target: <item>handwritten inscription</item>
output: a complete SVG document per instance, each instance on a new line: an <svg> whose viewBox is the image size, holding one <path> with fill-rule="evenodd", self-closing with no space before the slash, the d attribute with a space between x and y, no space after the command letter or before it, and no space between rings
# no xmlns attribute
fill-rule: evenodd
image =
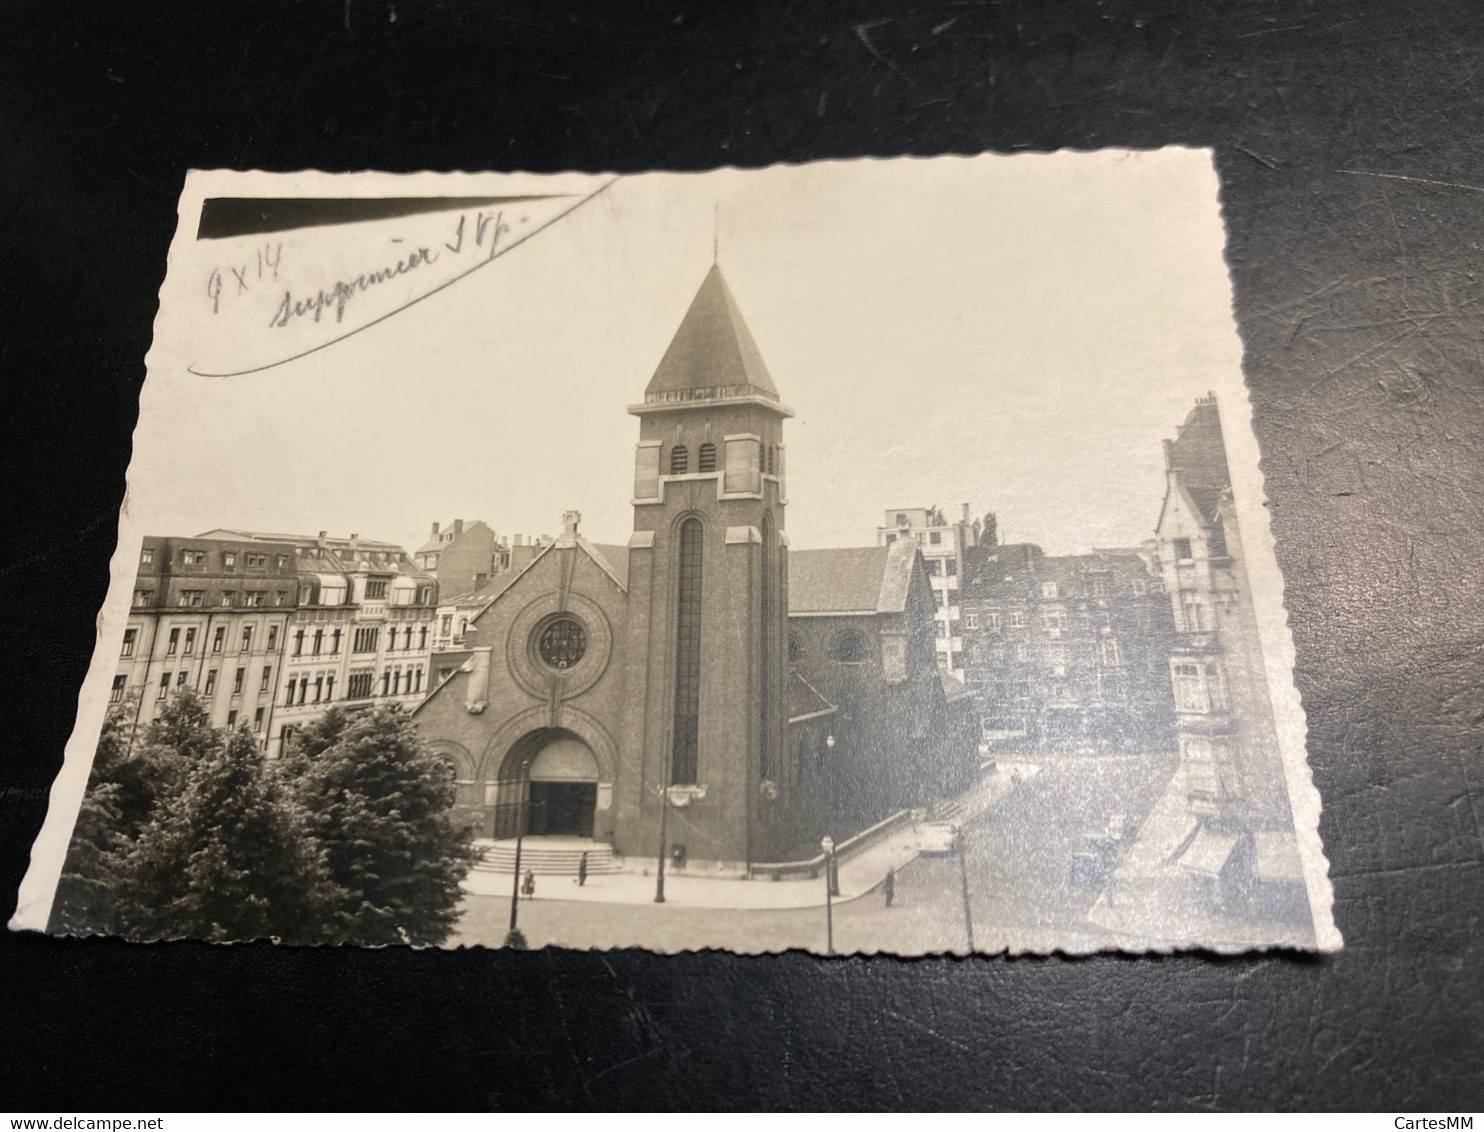
<svg viewBox="0 0 1484 1132"><path fill-rule="evenodd" d="M231 253L233 260L204 265L205 298L212 314L266 328L267 336L244 356L239 352L253 339L240 324L212 345L240 358L236 363L192 364L187 370L202 377L236 377L285 364L327 348L438 293L517 248L604 192L616 178L581 196L564 194L549 198L555 210L523 208L513 213L471 209L435 218L431 229L398 223L399 236L386 236L386 226L370 230L371 243L363 247L354 231L326 246L306 236ZM297 351L273 358L268 340L286 338L299 344ZM334 253L333 264L308 262ZM301 327L304 333L280 336L279 332ZM254 360L251 353L270 353L266 360Z"/></svg>
<svg viewBox="0 0 1484 1132"><path fill-rule="evenodd" d="M270 327L285 327L293 318L312 317L313 322L319 322L324 310L334 308L337 323L343 320L346 305L355 294L405 274L423 265L430 265L438 259L438 253L425 247L420 247L388 267L361 274L350 280L336 280L330 290L320 289L313 297L306 299L295 299L291 291L285 289L281 302L269 323Z"/></svg>
<svg viewBox="0 0 1484 1132"><path fill-rule="evenodd" d="M275 328L285 327L295 320L307 318L318 324L327 311L333 310L336 324L343 321L347 305L354 297L391 280L437 262L444 249L452 255L471 255L477 250L487 259L493 259L500 247L501 237L509 233L510 227L504 221L502 212L491 214L475 213L472 226L467 215L460 215L450 242L445 242L440 250L421 246L392 262L349 278L335 280L328 288L322 286L311 296L296 296L291 289L285 290L268 324Z"/></svg>
<svg viewBox="0 0 1484 1132"><path fill-rule="evenodd" d="M224 286L231 286L224 282L229 279L235 283L235 290L228 290L231 295L246 293L252 290L250 280L259 281L266 277L276 280L282 259L282 243L263 245L255 251L256 271L252 260L228 265L227 276L223 275L220 267L214 267L207 278L206 293L212 304L213 314L219 313Z"/></svg>

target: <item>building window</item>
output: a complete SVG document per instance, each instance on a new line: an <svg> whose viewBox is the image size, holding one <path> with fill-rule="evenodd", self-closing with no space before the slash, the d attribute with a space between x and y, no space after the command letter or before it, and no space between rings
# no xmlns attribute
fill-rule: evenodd
<svg viewBox="0 0 1484 1132"><path fill-rule="evenodd" d="M1181 607L1185 630L1189 632L1201 632L1207 629L1205 610L1197 595L1188 592L1181 595Z"/></svg>
<svg viewBox="0 0 1484 1132"><path fill-rule="evenodd" d="M896 513L895 518L896 526L903 527L908 525L908 516L904 513Z"/></svg>
<svg viewBox="0 0 1484 1132"><path fill-rule="evenodd" d="M224 590L221 595L221 606L226 607L230 607L234 604L235 598L235 591L229 590Z"/></svg>
<svg viewBox="0 0 1484 1132"><path fill-rule="evenodd" d="M314 633L312 651L314 655L321 655L324 633L323 629L316 629Z"/></svg>
<svg viewBox="0 0 1484 1132"><path fill-rule="evenodd" d="M265 709L261 706L255 709L254 718L254 730L261 733L264 722Z"/></svg>
<svg viewBox="0 0 1484 1132"><path fill-rule="evenodd" d="M292 678L288 681L285 702L285 706L293 706L298 682L296 678Z"/></svg>
<svg viewBox="0 0 1484 1132"><path fill-rule="evenodd" d="M370 697L372 693L372 687L374 675L371 671L352 673L348 679L347 699L360 699Z"/></svg>
<svg viewBox="0 0 1484 1132"><path fill-rule="evenodd" d="M440 622L440 635L447 637L452 633L452 615L442 615Z"/></svg>
<svg viewBox="0 0 1484 1132"><path fill-rule="evenodd" d="M157 695L157 700L164 700L169 693L171 674L170 672L163 672L161 677Z"/></svg>
<svg viewBox="0 0 1484 1132"><path fill-rule="evenodd" d="M178 596L178 606L183 607L200 607L204 605L205 591L201 590L181 590Z"/></svg>
<svg viewBox="0 0 1484 1132"><path fill-rule="evenodd" d="M1063 611L1057 610L1051 610L1043 613L1043 622L1046 633L1053 637L1060 637L1065 627L1065 615Z"/></svg>
<svg viewBox="0 0 1484 1132"><path fill-rule="evenodd" d="M137 629L133 628L129 628L124 631L120 655L123 657L132 657L135 651L137 636Z"/></svg>
<svg viewBox="0 0 1484 1132"><path fill-rule="evenodd" d="M229 569L235 568L237 555L235 551L224 551L222 556L224 568Z"/></svg>
<svg viewBox="0 0 1484 1132"><path fill-rule="evenodd" d="M145 566L153 564L154 559L154 548L150 547L142 548L140 559L140 564Z"/></svg>
<svg viewBox="0 0 1484 1132"><path fill-rule="evenodd" d="M670 475L679 475L688 473L689 468L688 453L686 446L679 444L672 446L670 464Z"/></svg>
<svg viewBox="0 0 1484 1132"><path fill-rule="evenodd" d="M797 636L793 634L789 634L787 645L788 649L788 660L790 664L794 664L798 663L802 656L802 649Z"/></svg>
<svg viewBox="0 0 1484 1132"><path fill-rule="evenodd" d="M246 653L251 651L251 647L253 632L252 626L244 626L242 631L240 652Z"/></svg>
<svg viewBox="0 0 1484 1132"><path fill-rule="evenodd" d="M266 649L269 653L275 651L276 647L279 629L278 625L270 625L268 629L266 645Z"/></svg>
<svg viewBox="0 0 1484 1132"><path fill-rule="evenodd" d="M265 666L262 670L260 689L260 694L268 692L271 684L272 666Z"/></svg>
<svg viewBox="0 0 1484 1132"><path fill-rule="evenodd" d="M1110 638L1101 640L1101 650L1102 660L1105 665L1116 666L1121 664L1120 648L1116 640Z"/></svg>
<svg viewBox="0 0 1484 1132"><path fill-rule="evenodd" d="M1089 575L1088 581L1090 594L1095 597L1102 597L1107 595L1108 591L1108 579L1106 575L1099 574Z"/></svg>
<svg viewBox="0 0 1484 1132"><path fill-rule="evenodd" d="M253 591L245 591L244 596L244 605L247 607L261 607L265 605L266 591L258 590Z"/></svg>
<svg viewBox="0 0 1484 1132"><path fill-rule="evenodd" d="M249 552L245 554L245 565L250 568L259 568L266 567L268 563L268 555L265 553L255 553Z"/></svg>
<svg viewBox="0 0 1484 1132"><path fill-rule="evenodd" d="M108 702L116 704L122 701L126 686L127 679L126 675L116 675L113 679Z"/></svg>
<svg viewBox="0 0 1484 1132"><path fill-rule="evenodd" d="M707 441L701 445L698 451L698 471L702 473L716 472L716 447L714 443Z"/></svg>
<svg viewBox="0 0 1484 1132"><path fill-rule="evenodd" d="M941 545L941 532L935 531L929 533L928 541L932 545Z"/></svg>
<svg viewBox="0 0 1484 1132"><path fill-rule="evenodd" d="M980 628L980 618L978 612L966 612L964 618L965 629L976 630Z"/></svg>
<svg viewBox="0 0 1484 1132"><path fill-rule="evenodd" d="M180 630L177 628L170 630L167 644L166 655L171 656L175 655L178 649L180 634Z"/></svg>
<svg viewBox="0 0 1484 1132"><path fill-rule="evenodd" d="M218 654L223 651L226 631L226 626L217 626L213 637L212 652Z"/></svg>
<svg viewBox="0 0 1484 1132"><path fill-rule="evenodd" d="M1175 556L1178 561L1188 561L1192 559L1192 546L1190 538L1176 538L1172 540L1172 549Z"/></svg>
<svg viewBox="0 0 1484 1132"><path fill-rule="evenodd" d="M999 610L986 610L983 614L983 625L986 630L998 633L1001 629L1001 615Z"/></svg>
<svg viewBox="0 0 1484 1132"><path fill-rule="evenodd" d="M419 636L419 650L426 650L428 634L429 628L427 624L421 625Z"/></svg>
<svg viewBox="0 0 1484 1132"><path fill-rule="evenodd" d="M847 630L840 633L834 640L834 655L836 660L842 663L864 663L868 657L864 640L860 633L853 630ZM945 634L945 624L938 622L940 636Z"/></svg>
<svg viewBox="0 0 1484 1132"><path fill-rule="evenodd" d="M217 673L217 669L212 669L207 672L204 688L204 694L209 697L213 694L216 686Z"/></svg>
<svg viewBox="0 0 1484 1132"><path fill-rule="evenodd" d="M197 630L194 626L186 629L184 640L184 644L183 651L185 655L193 655L194 652Z"/></svg>
<svg viewBox="0 0 1484 1132"><path fill-rule="evenodd" d="M202 550L186 549L181 552L181 565L194 566L205 565L207 558L206 552Z"/></svg>
<svg viewBox="0 0 1484 1132"><path fill-rule="evenodd" d="M380 695L384 697L389 694L390 673L385 671L382 674Z"/></svg>
<svg viewBox="0 0 1484 1132"><path fill-rule="evenodd" d="M237 721L238 715L237 709L232 709L228 711L227 722L228 728L235 727Z"/></svg>
<svg viewBox="0 0 1484 1132"><path fill-rule="evenodd" d="M698 780L699 712L703 529L699 519L684 520L680 527L678 553L678 597L677 604L675 698L671 763L671 784L695 784Z"/></svg>
<svg viewBox="0 0 1484 1132"><path fill-rule="evenodd" d="M323 677L316 677L314 685L315 690L314 697L314 703L320 703L323 695L323 686L324 682Z"/></svg>
<svg viewBox="0 0 1484 1132"><path fill-rule="evenodd" d="M374 652L378 649L379 635L379 628L372 626L363 626L355 630L353 649L355 653Z"/></svg>
<svg viewBox="0 0 1484 1132"><path fill-rule="evenodd" d="M333 699L333 693L335 678L333 674L326 676L325 689L325 700L329 701Z"/></svg>
<svg viewBox="0 0 1484 1132"><path fill-rule="evenodd" d="M151 602L154 595L152 590L136 590L133 595L132 605L136 608L147 607Z"/></svg>
<svg viewBox="0 0 1484 1132"><path fill-rule="evenodd" d="M305 635L305 630L299 629L295 631L294 640L293 656L301 656L303 651L303 647Z"/></svg>
<svg viewBox="0 0 1484 1132"><path fill-rule="evenodd" d="M388 583L384 580L368 580L366 584L365 596L367 600L382 599L386 597Z"/></svg>
<svg viewBox="0 0 1484 1132"><path fill-rule="evenodd" d="M1054 582L1041 583L1040 589L1041 597L1048 599L1056 599L1059 595L1059 591L1058 584Z"/></svg>
<svg viewBox="0 0 1484 1132"><path fill-rule="evenodd" d="M338 654L340 650L340 646L342 631L337 627L332 634L332 641L331 654Z"/></svg>
<svg viewBox="0 0 1484 1132"><path fill-rule="evenodd" d="M235 672L233 687L233 695L240 695L243 690L245 679L246 669L243 667L238 667Z"/></svg>
<svg viewBox="0 0 1484 1132"><path fill-rule="evenodd" d="M277 565L280 570L285 569L289 563L289 555L285 554L279 554L277 557Z"/></svg>
<svg viewBox="0 0 1484 1132"><path fill-rule="evenodd" d="M560 617L550 622L540 631L537 643L537 652L543 662L549 667L560 670L566 669L578 663L585 654L587 646L587 634L580 622L570 617Z"/></svg>
<svg viewBox="0 0 1484 1132"><path fill-rule="evenodd" d="M1008 614L1008 623L1010 628L1021 629L1025 627L1025 614L1023 610L1011 610Z"/></svg>

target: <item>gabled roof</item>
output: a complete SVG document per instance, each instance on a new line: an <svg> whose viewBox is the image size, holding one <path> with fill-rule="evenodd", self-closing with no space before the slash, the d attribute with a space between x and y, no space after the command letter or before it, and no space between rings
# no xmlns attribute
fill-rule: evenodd
<svg viewBox="0 0 1484 1132"><path fill-rule="evenodd" d="M790 722L800 722L807 719L834 713L838 708L826 699L810 682L796 672L791 672L787 689L787 704L788 718Z"/></svg>
<svg viewBox="0 0 1484 1132"><path fill-rule="evenodd" d="M886 546L808 550L790 550L788 555L789 573L789 614L899 613L905 610L918 551L914 541L899 540Z"/></svg>
<svg viewBox="0 0 1484 1132"><path fill-rule="evenodd" d="M747 385L775 400L779 396L756 345L717 265L711 267L646 389L646 395L717 387Z"/></svg>
<svg viewBox="0 0 1484 1132"><path fill-rule="evenodd" d="M626 545L604 544L587 544L590 551L594 552L595 559L600 559L607 566L608 571L625 591L627 590L629 555L629 549Z"/></svg>
<svg viewBox="0 0 1484 1132"><path fill-rule="evenodd" d="M879 602L889 547L864 547L809 550L790 550L788 554L789 613L875 613Z"/></svg>

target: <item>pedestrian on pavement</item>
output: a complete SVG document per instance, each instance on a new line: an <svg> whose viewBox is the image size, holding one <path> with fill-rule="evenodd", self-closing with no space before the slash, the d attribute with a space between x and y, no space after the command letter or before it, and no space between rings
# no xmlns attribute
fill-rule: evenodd
<svg viewBox="0 0 1484 1132"><path fill-rule="evenodd" d="M893 904L895 887L894 868L889 867L884 880L883 889L886 907L890 908Z"/></svg>
<svg viewBox="0 0 1484 1132"><path fill-rule="evenodd" d="M578 865L577 874L577 881L580 886L584 886L588 873L588 855L585 850L581 855Z"/></svg>
<svg viewBox="0 0 1484 1132"><path fill-rule="evenodd" d="M532 869L527 868L524 877L521 888L522 894L528 899L534 899L535 883L535 876Z"/></svg>

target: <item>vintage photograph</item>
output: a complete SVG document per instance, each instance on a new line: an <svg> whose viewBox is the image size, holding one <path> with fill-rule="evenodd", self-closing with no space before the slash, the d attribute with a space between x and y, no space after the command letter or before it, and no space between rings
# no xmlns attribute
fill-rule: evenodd
<svg viewBox="0 0 1484 1132"><path fill-rule="evenodd" d="M73 738L11 927L69 935L311 944L604 948L889 955L1339 948L1300 703L1231 305L1217 177L1208 151L1170 149L860 161L644 175L197 173L186 182L150 354L110 591Z"/></svg>

